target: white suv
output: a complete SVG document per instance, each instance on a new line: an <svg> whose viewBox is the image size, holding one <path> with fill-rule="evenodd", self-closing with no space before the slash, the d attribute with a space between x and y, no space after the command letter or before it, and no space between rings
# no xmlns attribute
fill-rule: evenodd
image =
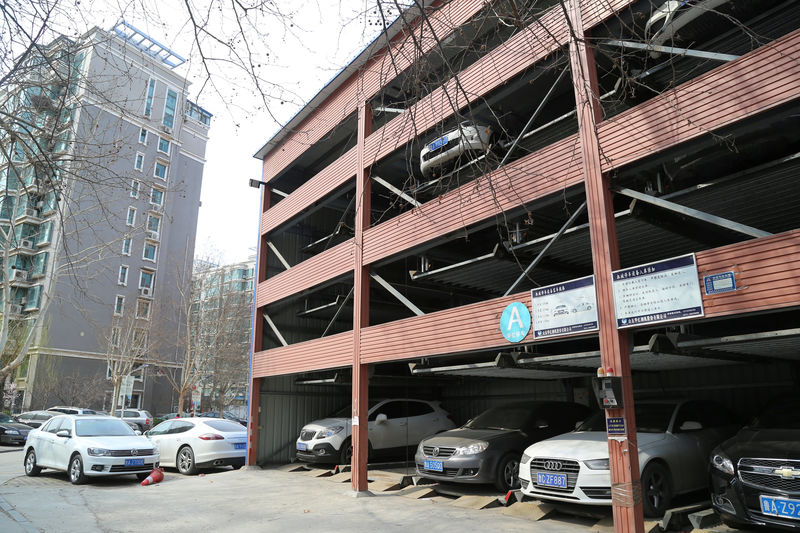
<svg viewBox="0 0 800 533"><path fill-rule="evenodd" d="M382 454L387 454L393 451L397 452L416 447L423 438L455 427L452 417L435 402L411 399L388 399L370 404L369 412L367 417L370 451ZM296 443L296 455L299 460L310 462L350 464L352 455L350 406L346 406L328 418L314 421L304 426Z"/></svg>
<svg viewBox="0 0 800 533"><path fill-rule="evenodd" d="M433 141L425 146L420 152L420 169L425 178L432 176L435 169L448 163L468 152L488 150L492 135L492 127L483 125L479 125L469 121L460 122L458 127Z"/></svg>

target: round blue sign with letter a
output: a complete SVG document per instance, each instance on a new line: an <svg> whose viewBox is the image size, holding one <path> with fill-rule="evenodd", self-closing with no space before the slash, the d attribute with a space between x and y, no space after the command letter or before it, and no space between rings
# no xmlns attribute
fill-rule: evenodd
<svg viewBox="0 0 800 533"><path fill-rule="evenodd" d="M527 307L523 303L515 302L508 305L503 312L501 316L501 330L504 337L511 342L519 342L524 339L530 330L531 322L531 316Z"/></svg>

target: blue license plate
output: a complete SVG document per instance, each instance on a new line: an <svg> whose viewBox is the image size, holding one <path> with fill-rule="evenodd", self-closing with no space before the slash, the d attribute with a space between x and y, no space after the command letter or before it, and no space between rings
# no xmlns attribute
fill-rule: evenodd
<svg viewBox="0 0 800 533"><path fill-rule="evenodd" d="M800 519L800 500L794 500L782 498L761 495L760 500L761 510L763 514L774 516L793 519Z"/></svg>
<svg viewBox="0 0 800 533"><path fill-rule="evenodd" d="M541 473L537 473L537 485L549 487L562 488L567 488L567 478L566 474L548 473L543 473L539 472Z"/></svg>
<svg viewBox="0 0 800 533"><path fill-rule="evenodd" d="M296 448L297 450L302 451L306 451L307 449L307 445L304 443L297 443Z"/></svg>
<svg viewBox="0 0 800 533"><path fill-rule="evenodd" d="M143 466L145 461L143 457L139 459L125 459L124 466Z"/></svg>
<svg viewBox="0 0 800 533"><path fill-rule="evenodd" d="M434 151L440 148L446 144L447 144L448 140L447 136L444 136L440 138L429 144L429 151L433 152Z"/></svg>
<svg viewBox="0 0 800 533"><path fill-rule="evenodd" d="M424 466L425 470L440 472L443 472L443 465L442 461L428 460L424 460Z"/></svg>
<svg viewBox="0 0 800 533"><path fill-rule="evenodd" d="M245 449L246 447L246 443L234 443L234 449L238 450Z"/></svg>

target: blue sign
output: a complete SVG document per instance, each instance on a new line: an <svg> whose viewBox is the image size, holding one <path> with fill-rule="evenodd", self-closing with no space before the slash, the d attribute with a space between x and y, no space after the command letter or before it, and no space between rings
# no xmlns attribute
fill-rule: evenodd
<svg viewBox="0 0 800 533"><path fill-rule="evenodd" d="M531 290L534 331L534 340L589 331L598 330L597 306L593 275L582 278Z"/></svg>
<svg viewBox="0 0 800 533"><path fill-rule="evenodd" d="M606 422L607 424L607 434L612 435L626 435L626 426L624 417L608 417Z"/></svg>
<svg viewBox="0 0 800 533"><path fill-rule="evenodd" d="M722 273L702 277L705 289L705 294L710 295L735 291L737 290L734 273L735 272L730 271Z"/></svg>
<svg viewBox="0 0 800 533"><path fill-rule="evenodd" d="M531 323L531 316L527 307L523 303L515 302L508 305L503 312L500 320L501 331L504 337L510 342L520 342L526 337L530 329Z"/></svg>

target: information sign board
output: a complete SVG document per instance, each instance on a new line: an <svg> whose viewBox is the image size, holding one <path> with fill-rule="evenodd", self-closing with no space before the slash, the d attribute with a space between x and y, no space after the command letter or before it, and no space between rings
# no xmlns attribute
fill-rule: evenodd
<svg viewBox="0 0 800 533"><path fill-rule="evenodd" d="M533 315L534 339L538 339L594 330L598 330L597 306L593 275L582 278L535 289L531 291Z"/></svg>

